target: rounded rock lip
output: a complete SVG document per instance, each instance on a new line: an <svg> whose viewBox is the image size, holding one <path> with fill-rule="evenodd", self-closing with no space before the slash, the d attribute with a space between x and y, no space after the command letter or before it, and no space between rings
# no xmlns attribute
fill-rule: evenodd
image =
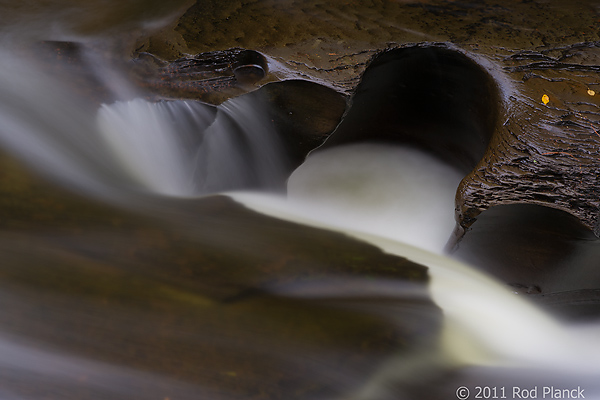
<svg viewBox="0 0 600 400"><path fill-rule="evenodd" d="M245 64L247 65L242 65L233 69L233 73L237 81L242 84L253 84L261 80L266 76L266 72L264 68L260 65L256 64Z"/></svg>

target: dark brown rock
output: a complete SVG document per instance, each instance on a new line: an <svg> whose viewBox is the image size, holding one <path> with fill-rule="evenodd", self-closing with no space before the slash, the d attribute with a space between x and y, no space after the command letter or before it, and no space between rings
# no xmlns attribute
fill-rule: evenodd
<svg viewBox="0 0 600 400"><path fill-rule="evenodd" d="M462 228L468 228L481 211L496 205L520 203L537 204L563 210L575 216L589 229L599 234L598 221L600 198L600 139L599 129L600 109L599 98L592 89L600 61L600 51L597 43L582 43L542 52L518 52L504 59L504 70L510 79L507 98L503 106L502 114L485 156L473 171L462 183L457 194L458 220ZM548 103L544 105L544 95L548 96Z"/></svg>
<svg viewBox="0 0 600 400"><path fill-rule="evenodd" d="M133 61L131 75L134 81L141 87L147 90L152 97L157 98L193 99L215 104L220 103L229 98L237 96L256 88L256 84L265 78L268 68L267 62L264 56L256 51L235 48L221 51L212 51L191 56L187 56L171 61L163 60L149 53L140 53Z"/></svg>
<svg viewBox="0 0 600 400"><path fill-rule="evenodd" d="M342 119L347 107L347 98L339 92L319 84L303 80L287 80L268 84L256 91L247 95L250 101L260 101L264 104L277 132L282 139L294 169L301 164L308 153L323 143L335 129Z"/></svg>

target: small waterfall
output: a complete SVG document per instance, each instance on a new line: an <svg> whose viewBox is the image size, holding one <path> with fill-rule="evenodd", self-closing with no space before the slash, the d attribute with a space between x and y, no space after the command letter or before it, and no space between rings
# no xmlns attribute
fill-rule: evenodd
<svg viewBox="0 0 600 400"><path fill-rule="evenodd" d="M448 219L453 211L452 186L458 183L457 176L428 155L402 148L378 148L372 145L355 145L329 150L310 156L305 164L296 171L289 181L290 198L286 198L250 193L236 193L231 196L248 207L262 213L306 225L335 230L377 246L387 253L403 257L428 267L431 275L431 296L443 310L445 318L441 347L452 365L504 368L496 377L496 382L510 381L512 367L522 377L529 376L532 380L540 375L557 378L569 374L588 376L600 356L598 334L600 327L596 324L581 326L563 324L496 281L473 268L441 254L442 238L448 238L451 225ZM401 379L392 360L389 366L373 379L379 388L386 384L382 379ZM366 393L374 394L365 385ZM418 229L420 223L429 225ZM590 377L585 384L592 385Z"/></svg>
<svg viewBox="0 0 600 400"><path fill-rule="evenodd" d="M416 149L398 146L366 144L354 144L311 154L303 165L294 172L288 183L288 197L283 204L270 204L262 208L244 195L233 195L244 203L263 212L270 213L274 210L289 213L286 218L341 231L376 245L389 253L404 257L429 267L432 274L432 294L437 303L446 312L448 349L465 362L472 359L482 362L499 357L534 360L551 355L544 349L553 343L560 343L562 338L557 324L538 310L489 278L442 255L444 247L454 227L454 196L461 177L460 173L441 161ZM540 329L550 332L557 332L557 338L547 334L543 339L538 337ZM496 335L507 326L512 326L508 335Z"/></svg>
<svg viewBox="0 0 600 400"><path fill-rule="evenodd" d="M287 165L283 149L278 134L272 126L265 109L260 103L254 103L242 96L228 101L218 107L217 115L215 121L205 132L203 144L196 154L195 163L195 171L200 193L211 193L249 188L250 189L279 189L285 184Z"/></svg>
<svg viewBox="0 0 600 400"><path fill-rule="evenodd" d="M387 253L397 255L428 267L431 275L430 291L435 303L442 308L445 318L441 344L447 362L454 367L469 366L480 381L470 381L475 385L483 385L485 381L498 385L522 384L533 385L544 380L549 385L569 376L569 385L576 383L587 385L588 393L596 388L594 371L600 348L599 338L600 327L596 324L578 326L563 324L496 281L473 268L442 255L429 252L385 236L385 230L376 235L364 231L362 221L353 219L356 213L348 214L345 222L327 218L314 209L315 202L310 207L279 197L248 193L235 193L232 197L252 209L265 214L311 226L335 230L377 246ZM391 356L389 364L382 367L353 399L366 399L379 398L381 389L404 379L401 359ZM425 361L424 374L440 361ZM486 368L496 371L493 378L483 378L486 374ZM431 188L429 195L435 195L435 189ZM419 368L419 362L415 362L415 368Z"/></svg>
<svg viewBox="0 0 600 400"><path fill-rule="evenodd" d="M306 162L293 173L288 182L288 196L291 203L319 219L335 226L350 228L360 226L363 232L382 236L436 252L442 251L454 227L454 199L457 187L462 177L459 172L436 158L415 148L386 145L365 144L361 145L347 145L311 154Z"/></svg>
<svg viewBox="0 0 600 400"><path fill-rule="evenodd" d="M194 169L193 160L195 149L199 149L202 143L202 134L214 120L214 114L210 108L200 103L183 101L151 103L141 99L136 99L129 101L116 103L109 105L103 104L98 112L98 125L102 136L124 170L134 179L150 190L166 195L177 196L192 196L197 194L194 178Z"/></svg>
<svg viewBox="0 0 600 400"><path fill-rule="evenodd" d="M33 67L10 52L2 53L0 81L0 140L6 148L19 155L36 170L70 187L102 198L119 197L126 193L140 190L168 196L189 197L235 189L278 189L284 185L287 166L279 140L261 103L254 103L243 97L228 101L218 107L190 101L148 102L140 98L101 105L97 111L92 103L80 100L53 77Z"/></svg>
<svg viewBox="0 0 600 400"><path fill-rule="evenodd" d="M98 124L101 134L124 170L135 180L151 191L168 196L189 197L231 190L248 189L270 189L280 187L284 183L287 166L280 142L261 104L252 102L242 96L228 101L216 108L199 102L181 101L150 102L139 99L102 106L98 113Z"/></svg>

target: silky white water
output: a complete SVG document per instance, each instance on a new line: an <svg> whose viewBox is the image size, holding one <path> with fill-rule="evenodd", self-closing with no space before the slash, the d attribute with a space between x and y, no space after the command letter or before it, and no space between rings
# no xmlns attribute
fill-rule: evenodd
<svg viewBox="0 0 600 400"><path fill-rule="evenodd" d="M600 398L594 392L595 366L600 353L600 326L594 324L582 326L569 326L558 321L492 278L442 254L443 242L439 239L448 237L451 227L447 218L451 212L452 186L457 184L456 175L439 161L414 149L369 145L355 145L324 151L310 157L289 179L289 198L250 193L233 193L232 197L256 211L302 224L338 231L373 244L388 253L397 255L428 267L431 277L430 289L433 299L443 310L445 318L441 344L442 352L453 365L508 368L495 373L494 384L516 382L514 373L522 378L529 376L531 385L537 384L541 376L559 383L559 378L571 379L569 384L584 383L588 389L587 398ZM354 399L378 398L382 385L401 379L404 367L392 359Z"/></svg>
<svg viewBox="0 0 600 400"><path fill-rule="evenodd" d="M306 162L293 173L288 182L288 199L291 207L302 210L315 219L337 227L351 229L358 227L365 233L383 236L435 252L441 253L455 225L453 204L457 186L462 178L458 171L418 149L398 146L365 144L346 146L312 153Z"/></svg>
<svg viewBox="0 0 600 400"><path fill-rule="evenodd" d="M212 122L213 116L199 104L182 102L179 108L174 108L168 103L152 103L139 99L126 102L119 102L110 106L103 103L98 113L98 125L103 138L117 157L124 170L151 190L169 195L193 195L195 191L193 180L193 165L189 162L188 148L198 146L190 131L178 136L173 122L185 118L187 113L198 130L202 131Z"/></svg>
<svg viewBox="0 0 600 400"><path fill-rule="evenodd" d="M97 122L100 136L116 156L119 164L130 177L153 192L170 196L189 197L251 187L265 189L280 186L285 180L286 163L282 153L280 140L261 107L243 98L229 100L217 108L190 101L149 102L141 99L102 105L98 113Z"/></svg>
<svg viewBox="0 0 600 400"><path fill-rule="evenodd" d="M569 340L571 331L491 278L442 254L443 247L452 230L453 196L457 175L434 158L411 149L365 145L355 145L321 152L310 157L289 180L289 198L239 192L231 196L257 211L300 223L339 231L378 246L386 252L404 257L428 267L432 276L431 294L446 316L445 347L459 362L484 364L513 363L553 364L573 368L581 367L582 356L592 362L598 354L589 352L590 344ZM347 168L328 168L341 160ZM321 171L311 175L305 171Z"/></svg>

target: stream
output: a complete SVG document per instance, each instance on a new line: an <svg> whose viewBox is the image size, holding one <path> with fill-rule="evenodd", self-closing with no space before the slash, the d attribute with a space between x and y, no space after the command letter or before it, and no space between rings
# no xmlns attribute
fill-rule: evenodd
<svg viewBox="0 0 600 400"><path fill-rule="evenodd" d="M36 2L0 6L11 21L3 22L0 41L0 400L190 399L327 399L362 400L502 398L600 398L600 326L595 318L568 321L486 271L447 252L456 228L455 195L465 171L424 148L404 143L356 142L314 149L300 164L286 154L287 145L273 120L272 103L244 94L215 105L189 99L152 99L132 82L123 63L113 61L140 35L171 25L191 4L129 1L110 9L94 0L81 7L67 0L52 5ZM87 72L110 94L97 100L69 72L70 62L41 62L35 51L40 41L71 41L81 43L84 58L94 69ZM281 61L286 51L278 46L267 59L278 80L307 78L302 66L295 70ZM407 27L402 32L422 38L440 34ZM342 4L334 17L344 22L352 14ZM517 90L500 81L502 96L509 97ZM67 79L53 72L57 66L67 70ZM227 1L221 12L226 13L238 3ZM437 2L398 2L426 7ZM325 85L342 90L341 79ZM366 26L374 17L365 11Z"/></svg>

